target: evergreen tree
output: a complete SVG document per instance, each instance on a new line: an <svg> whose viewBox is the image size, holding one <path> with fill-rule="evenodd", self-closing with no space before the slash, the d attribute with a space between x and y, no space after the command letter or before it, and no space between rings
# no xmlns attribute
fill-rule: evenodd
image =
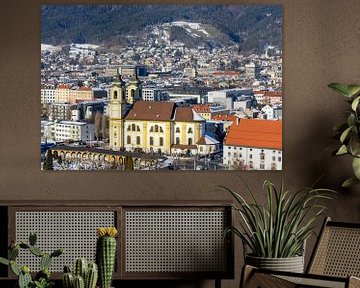
<svg viewBox="0 0 360 288"><path fill-rule="evenodd" d="M53 170L53 157L51 149L49 149L46 154L46 157L43 164L43 169L46 170Z"/></svg>

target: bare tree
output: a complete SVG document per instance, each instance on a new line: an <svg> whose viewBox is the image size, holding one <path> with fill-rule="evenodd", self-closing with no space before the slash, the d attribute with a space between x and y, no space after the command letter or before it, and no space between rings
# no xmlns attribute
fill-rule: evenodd
<svg viewBox="0 0 360 288"><path fill-rule="evenodd" d="M101 140L103 135L102 134L102 113L99 111L97 111L95 115L95 119L94 123L95 127L95 134L97 141Z"/></svg>

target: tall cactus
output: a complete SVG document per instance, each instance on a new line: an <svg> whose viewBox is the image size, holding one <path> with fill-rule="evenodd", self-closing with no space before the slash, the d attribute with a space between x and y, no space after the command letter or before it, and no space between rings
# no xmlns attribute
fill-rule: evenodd
<svg viewBox="0 0 360 288"><path fill-rule="evenodd" d="M96 255L96 259L99 271L99 283L100 288L110 288L111 286L112 276L114 269L116 254L116 237L118 232L115 227L109 227L105 228L97 228L97 234L99 238L97 240Z"/></svg>

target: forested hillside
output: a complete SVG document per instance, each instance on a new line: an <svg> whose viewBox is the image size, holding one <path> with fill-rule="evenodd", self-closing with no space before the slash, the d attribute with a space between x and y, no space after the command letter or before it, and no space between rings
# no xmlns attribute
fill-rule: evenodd
<svg viewBox="0 0 360 288"><path fill-rule="evenodd" d="M53 5L43 5L41 12L41 39L42 43L57 45L59 44L80 43L127 45L126 35L139 35L144 32L146 27L176 21L184 21L201 23L214 27L222 39L241 44L241 50L250 51L262 49L267 45L281 46L281 6L269 5L184 5L180 6L172 5ZM178 35L185 40L187 36L178 28L171 28L177 32L171 36Z"/></svg>

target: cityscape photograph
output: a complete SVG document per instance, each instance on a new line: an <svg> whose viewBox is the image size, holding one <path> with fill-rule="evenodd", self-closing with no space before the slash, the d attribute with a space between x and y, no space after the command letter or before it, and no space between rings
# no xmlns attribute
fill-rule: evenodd
<svg viewBox="0 0 360 288"><path fill-rule="evenodd" d="M282 10L280 5L41 5L41 170L218 170L282 170L282 99Z"/></svg>

